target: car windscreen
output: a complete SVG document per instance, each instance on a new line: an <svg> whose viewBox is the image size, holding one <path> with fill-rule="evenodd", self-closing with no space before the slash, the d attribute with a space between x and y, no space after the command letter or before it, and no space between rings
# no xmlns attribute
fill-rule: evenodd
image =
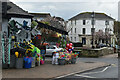
<svg viewBox="0 0 120 80"><path fill-rule="evenodd" d="M46 49L55 49L55 47L53 46L46 46Z"/></svg>

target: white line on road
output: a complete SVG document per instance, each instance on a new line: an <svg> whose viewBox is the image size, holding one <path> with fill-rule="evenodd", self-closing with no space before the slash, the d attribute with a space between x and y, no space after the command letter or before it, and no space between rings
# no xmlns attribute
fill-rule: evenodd
<svg viewBox="0 0 120 80"><path fill-rule="evenodd" d="M83 73L84 74L92 74L97 73L101 73L107 70L109 67L104 68L102 71L95 72Z"/></svg>
<svg viewBox="0 0 120 80"><path fill-rule="evenodd" d="M82 72L84 72L84 70L82 71L80 71L72 73L65 75L54 78L57 79L62 78L68 76L75 74ZM85 71L87 71L86 69ZM88 70L89 70L89 69L88 68Z"/></svg>
<svg viewBox="0 0 120 80"><path fill-rule="evenodd" d="M74 76L78 76L88 78L95 78L97 77L93 77L84 75L75 74Z"/></svg>

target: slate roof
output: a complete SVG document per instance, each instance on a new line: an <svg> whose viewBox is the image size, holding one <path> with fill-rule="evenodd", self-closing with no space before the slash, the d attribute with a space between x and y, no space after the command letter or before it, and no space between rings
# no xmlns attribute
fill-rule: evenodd
<svg viewBox="0 0 120 80"><path fill-rule="evenodd" d="M88 19L89 18L90 20L92 12L84 12L82 13L81 13L69 19L69 20L73 20L84 19ZM100 13L94 12L95 16L95 19L103 19L101 20L105 19L110 20L116 20L114 19L113 18L109 16L104 13Z"/></svg>
<svg viewBox="0 0 120 80"><path fill-rule="evenodd" d="M15 14L18 15L16 14L27 16L32 16L30 17L34 16L30 14L29 13L18 6L12 2L7 2L7 6L8 6L12 7L8 10L7 9L7 14Z"/></svg>
<svg viewBox="0 0 120 80"><path fill-rule="evenodd" d="M51 14L49 13L29 13L35 16L36 17L46 17L50 16L51 18Z"/></svg>

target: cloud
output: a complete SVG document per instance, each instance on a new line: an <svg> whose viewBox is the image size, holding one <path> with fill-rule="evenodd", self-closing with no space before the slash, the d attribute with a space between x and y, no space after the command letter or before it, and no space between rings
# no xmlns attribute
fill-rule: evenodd
<svg viewBox="0 0 120 80"><path fill-rule="evenodd" d="M66 0L11 0L9 1L18 2L118 2L120 0L90 0L92 1L88 0L68 0L70 1Z"/></svg>
<svg viewBox="0 0 120 80"><path fill-rule="evenodd" d="M93 2L91 2L88 0L79 0L84 2L14 2L18 5L24 9L30 12L47 12L51 13L52 16L58 16L62 17L66 20L76 15L77 14L81 13L79 12L94 11L99 12L103 12L109 15L111 14L113 18L116 18L117 20L118 14L118 6L116 0L108 0L112 2L102 2L104 1L108 1L106 0L97 1L99 0L93 0Z"/></svg>

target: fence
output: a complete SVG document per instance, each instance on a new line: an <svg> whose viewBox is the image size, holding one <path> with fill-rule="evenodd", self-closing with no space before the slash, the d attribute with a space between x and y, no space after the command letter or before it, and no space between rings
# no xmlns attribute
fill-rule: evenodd
<svg viewBox="0 0 120 80"><path fill-rule="evenodd" d="M3 34L2 39L2 51L1 49L2 53L2 60L3 64L10 64L10 56L11 42L11 38L7 38L6 34Z"/></svg>

